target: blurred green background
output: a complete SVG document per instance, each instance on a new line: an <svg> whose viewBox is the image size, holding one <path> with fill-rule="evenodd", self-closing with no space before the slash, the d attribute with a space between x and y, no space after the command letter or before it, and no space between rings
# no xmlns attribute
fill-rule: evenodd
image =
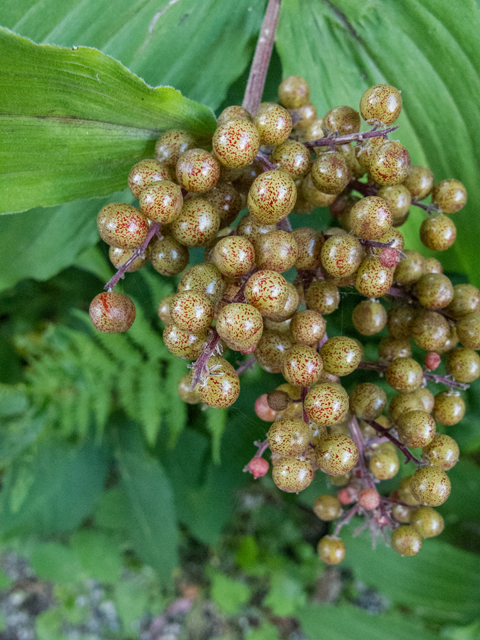
<svg viewBox="0 0 480 640"><path fill-rule="evenodd" d="M95 215L108 199L132 201L126 191L105 197L109 184L124 190L120 158L150 156L155 132L180 117L205 134L213 121L207 109L171 97L165 112L145 109L142 118L159 121L151 126L128 120L144 94L156 104L149 91L102 57L91 59L110 77L98 86L99 98L118 82L132 87L132 103L111 111L111 122L127 124L112 144L94 152L112 158L111 182L88 183L87 199L71 201L60 166L52 168L48 132L39 136L31 90L42 96L42 69L34 51L20 79L12 36L5 30L0 41L0 125L4 147L0 152L0 186L17 213L0 216L0 463L0 547L26 558L39 580L53 582L53 596L35 621L39 640L77 638L155 638L144 634L155 616L182 596L195 602L187 618L181 613L178 638L329 640L397 638L472 640L480 638L479 386L476 382L465 395L468 412L461 424L446 429L460 444L463 459L450 473L453 494L441 509L447 525L440 539L428 540L419 556L403 559L380 543L373 552L370 537L346 534L347 558L339 569L319 566L314 547L327 528L309 509L318 493L334 491L318 473L310 488L297 497L280 493L268 477L256 482L241 470L254 453L253 440L264 438L268 426L256 417L252 406L259 393L274 389L283 379L254 368L243 375L241 397L229 411L186 407L175 394L178 381L186 372L186 363L172 357L163 345L156 311L159 300L173 291L176 283L147 268L126 278L119 288L136 300L137 318L129 334L98 335L89 324L88 305L112 274L103 243L99 243ZM474 1L416 0L341 0L335 4L316 0L284 0L264 98L274 100L281 78L295 73L308 79L319 115L340 104L356 107L365 88L385 81L401 89L404 105L398 137L409 149L414 164L429 164L438 180L455 177L468 187L469 204L453 218L459 232L454 246L439 257L452 281L480 284L477 259L480 238L478 160L480 128L479 11ZM118 60L152 86L169 85L218 113L225 105L241 103L266 2L213 0L117 0L20 0L0 5L0 25L39 44L94 47ZM357 336L350 315L361 296L344 289L340 310L328 317L328 333ZM92 582L102 586L103 599L114 606L112 621L93 632L86 623ZM423 250L417 234L423 217L417 209L402 228L408 248ZM291 215L293 226L330 227L329 210L317 209L307 218ZM371 372L360 371L343 380L348 391L359 381L382 382ZM373 359L383 333L365 340L366 359ZM89 161L89 143L82 139L78 176ZM5 568L0 587L14 592L18 585ZM71 156L78 141L67 127L61 130ZM0 639L15 637L5 617ZM192 263L202 261L202 251L191 251ZM22 211L24 202L36 203L36 208Z"/></svg>

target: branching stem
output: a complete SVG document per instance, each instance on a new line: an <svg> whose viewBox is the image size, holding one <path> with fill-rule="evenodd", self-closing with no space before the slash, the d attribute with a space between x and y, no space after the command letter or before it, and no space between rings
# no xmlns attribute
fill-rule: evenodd
<svg viewBox="0 0 480 640"><path fill-rule="evenodd" d="M424 377L426 380L430 380L438 384L443 384L451 388L458 388L462 390L467 390L470 385L453 380L449 375L445 376L424 371ZM389 365L374 361L361 361L358 366L359 369L372 370L377 371L381 373L385 372Z"/></svg>
<svg viewBox="0 0 480 640"><path fill-rule="evenodd" d="M376 137L387 137L389 133L396 131L400 126L396 125L383 129L379 129L375 128L367 132L361 132L340 136L332 135L317 139L305 142L304 145L308 148L313 148L323 146L329 146L334 152L336 145L342 145L365 140L366 139Z"/></svg>
<svg viewBox="0 0 480 640"><path fill-rule="evenodd" d="M384 437L388 438L406 457L405 464L411 461L415 463L417 467L424 466L426 463L416 458L413 455L405 445L400 442L397 438L390 433L389 429L382 426L374 420L365 420L365 422L371 426L379 433Z"/></svg>

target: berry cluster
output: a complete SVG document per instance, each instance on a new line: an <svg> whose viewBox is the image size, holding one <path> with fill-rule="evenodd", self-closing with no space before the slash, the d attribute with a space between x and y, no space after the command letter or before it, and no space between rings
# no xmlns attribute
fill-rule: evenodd
<svg viewBox="0 0 480 640"><path fill-rule="evenodd" d="M457 232L450 216L466 205L466 189L454 178L435 183L431 170L411 164L407 148L388 138L403 107L400 92L389 84L370 87L360 99L360 112L346 106L335 107L320 119L310 99L310 87L304 79L292 75L279 86L279 103L262 103L254 116L240 106L228 107L220 114L210 152L196 147L194 137L183 131L168 131L156 142L155 159L139 161L130 171L129 187L140 206L112 203L103 208L97 217L101 238L110 245L110 259L119 271L89 307L93 324L102 332L126 331L136 319L133 301L112 289L124 274L141 268L147 260L164 276L181 275L176 292L159 303L158 315L166 324L162 338L172 354L193 362L190 373L180 380L178 391L184 402L226 409L236 401L240 391L239 373L256 363L269 373L283 373L286 383L256 399L256 416L272 424L247 468L256 478L266 474L270 465L263 455L270 448L274 483L285 492L298 492L309 486L317 470L326 474L339 495L320 495L313 510L324 522L339 521L332 534L321 539L318 548L320 558L331 565L342 561L346 551L338 531L356 515L363 515L372 535L391 532L391 546L402 555L416 555L424 538L438 535L443 530L443 518L433 509L447 500L451 487L447 472L459 460L458 446L452 437L436 432L436 421L449 426L459 423L466 408L458 391L480 376L480 290L470 285L452 286L439 261L405 248L400 226L407 220L411 204L427 212L419 233L424 246L442 252L453 244ZM327 337L326 316L339 308L341 287L353 287L365 298L353 310L353 323L360 336L372 336L386 327L389 335L380 342L378 361L364 362L361 341L348 336ZM378 371L397 393L387 408L386 392L373 383L358 384L349 395L339 380L360 368ZM316 207L328 207L337 224L321 233L307 226L292 230L288 214L309 214ZM418 467L388 498L377 491L377 482L395 477L400 468L398 450ZM204 262L188 268L190 247L204 247ZM228 350L250 355L236 370L224 356ZM428 380L446 384L447 390L434 395L425 387ZM412 357L411 341L426 352L423 366ZM447 377L433 373L445 355ZM282 275L293 267L298 275L292 284ZM244 206L249 208L235 228L231 226ZM361 117L374 128L360 134ZM422 448L421 460L414 457L409 448ZM420 202L431 195L431 204Z"/></svg>

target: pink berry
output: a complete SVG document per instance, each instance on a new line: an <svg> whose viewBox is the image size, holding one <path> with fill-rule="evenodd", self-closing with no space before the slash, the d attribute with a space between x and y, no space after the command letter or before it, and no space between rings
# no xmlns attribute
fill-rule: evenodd
<svg viewBox="0 0 480 640"><path fill-rule="evenodd" d="M342 505L348 505L356 501L357 495L357 489L351 486L343 488L338 492L338 499Z"/></svg>
<svg viewBox="0 0 480 640"><path fill-rule="evenodd" d="M392 247L388 247L383 250L380 256L380 263L383 267L390 268L394 268L400 261L400 256L398 250Z"/></svg>
<svg viewBox="0 0 480 640"><path fill-rule="evenodd" d="M425 361L424 359L425 367L429 370L434 370L440 365L441 361L441 357L438 353L434 352L428 352L425 356Z"/></svg>
<svg viewBox="0 0 480 640"><path fill-rule="evenodd" d="M368 488L360 491L358 495L358 499L360 506L367 510L374 510L379 506L380 502L380 496L377 491L373 488Z"/></svg>
<svg viewBox="0 0 480 640"><path fill-rule="evenodd" d="M257 416L262 420L268 422L272 422L276 419L277 412L271 409L268 404L267 399L267 393L264 393L257 398L255 402L254 409Z"/></svg>
<svg viewBox="0 0 480 640"><path fill-rule="evenodd" d="M264 476L268 472L269 466L268 461L263 458L259 457L253 457L248 464L248 469L255 479Z"/></svg>

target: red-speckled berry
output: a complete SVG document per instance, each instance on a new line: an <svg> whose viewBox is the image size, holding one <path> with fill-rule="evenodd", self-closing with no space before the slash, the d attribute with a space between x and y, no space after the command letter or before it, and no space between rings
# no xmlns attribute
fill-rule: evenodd
<svg viewBox="0 0 480 640"><path fill-rule="evenodd" d="M359 132L360 128L360 114L354 109L348 106L340 106L332 109L323 117L323 127L334 133L336 133L341 136Z"/></svg>
<svg viewBox="0 0 480 640"><path fill-rule="evenodd" d="M227 408L235 402L240 392L240 383L239 378L233 366L224 359L213 355L208 361L207 366L210 373L201 385L199 391L202 401L209 406L216 408Z"/></svg>
<svg viewBox="0 0 480 640"><path fill-rule="evenodd" d="M352 321L357 331L363 335L374 335L380 332L386 324L387 320L387 312L381 303L375 301L367 300L358 304L354 309L352 315Z"/></svg>
<svg viewBox="0 0 480 640"><path fill-rule="evenodd" d="M293 493L298 493L308 487L312 481L314 476L312 465L308 460L304 460L291 456L282 456L274 462L272 473L272 478L277 487L284 492Z"/></svg>
<svg viewBox="0 0 480 640"><path fill-rule="evenodd" d="M337 194L326 194L317 189L313 182L311 173L308 173L302 181L299 191L299 197L301 198L311 205L318 207L324 207L332 205L337 198Z"/></svg>
<svg viewBox="0 0 480 640"><path fill-rule="evenodd" d="M297 254L297 259L294 266L298 269L316 269L321 263L321 252L323 240L319 233L313 229L308 227L303 227L294 230L292 234L296 241L298 253Z"/></svg>
<svg viewBox="0 0 480 640"><path fill-rule="evenodd" d="M393 216L391 208L387 201L380 197L370 196L362 199L353 206L350 212L350 225L354 234L361 238L373 240L378 240L387 232L393 221Z"/></svg>
<svg viewBox="0 0 480 640"><path fill-rule="evenodd" d="M463 184L457 180L453 179L448 179L442 181L433 187L432 194L432 202L436 203L444 213L452 214L457 212L464 207L467 201L467 192Z"/></svg>
<svg viewBox="0 0 480 640"><path fill-rule="evenodd" d="M420 387L423 382L423 370L420 364L411 358L395 358L391 363L386 371L385 375L387 383L393 388L404 393L416 390Z"/></svg>
<svg viewBox="0 0 480 640"><path fill-rule="evenodd" d="M413 526L407 525L401 525L392 531L391 538L391 546L398 554L404 557L408 557L415 556L422 549L422 537L418 531Z"/></svg>
<svg viewBox="0 0 480 640"><path fill-rule="evenodd" d="M378 196L386 201L390 207L392 214L392 224L400 223L404 221L405 217L408 213L411 202L411 195L408 189L402 184L399 185L385 186L378 190Z"/></svg>
<svg viewBox="0 0 480 640"><path fill-rule="evenodd" d="M445 472L440 468L433 466L419 468L413 475L411 481L411 489L414 496L422 505L435 507L441 505L448 499L451 489L451 483Z"/></svg>
<svg viewBox="0 0 480 640"><path fill-rule="evenodd" d="M369 170L372 177L378 184L388 186L400 184L404 181L407 176L410 165L410 156L406 148L399 141L388 141L376 149L371 155Z"/></svg>
<svg viewBox="0 0 480 640"><path fill-rule="evenodd" d="M475 380L480 376L480 357L473 349L459 348L450 352L447 357L446 368L448 374L453 375L458 382L467 383L473 382Z"/></svg>
<svg viewBox="0 0 480 640"><path fill-rule="evenodd" d="M289 174L294 180L307 174L311 167L312 163L310 152L304 145L299 142L291 140L287 140L275 148L272 155L272 161L279 165L279 169Z"/></svg>
<svg viewBox="0 0 480 640"><path fill-rule="evenodd" d="M321 439L315 448L315 460L318 467L327 474L333 476L340 476L349 472L357 463L359 456L358 448L350 437L340 434L330 434Z"/></svg>
<svg viewBox="0 0 480 640"><path fill-rule="evenodd" d="M415 410L402 414L399 418L397 424L400 440L408 447L424 447L434 438L436 427L434 418L424 411L420 410Z"/></svg>
<svg viewBox="0 0 480 640"><path fill-rule="evenodd" d="M441 315L433 311L425 311L419 313L412 323L412 335L416 344L421 348L427 351L437 351L443 347L449 335L449 326L447 320Z"/></svg>
<svg viewBox="0 0 480 640"><path fill-rule="evenodd" d="M387 126L392 124L396 121L400 114L402 109L402 98L399 90L392 86L387 84L375 85L366 90L362 96L360 103L360 111L363 119L370 123L375 124L377 121Z"/></svg>
<svg viewBox="0 0 480 640"><path fill-rule="evenodd" d="M170 181L165 180L161 182L147 186L141 193L139 197L139 203L141 211L152 221L167 224L171 222L180 214L183 204L183 199L181 189L178 185Z"/></svg>
<svg viewBox="0 0 480 640"><path fill-rule="evenodd" d="M260 367L270 373L281 373L283 369L284 360L286 352L293 346L292 340L288 334L270 330L264 329L262 336L259 341L256 349L253 354Z"/></svg>
<svg viewBox="0 0 480 640"><path fill-rule="evenodd" d="M176 165L181 154L195 147L195 139L187 132L180 130L170 130L161 136L156 143L155 148L155 156L158 161L163 163L169 167L175 169Z"/></svg>
<svg viewBox="0 0 480 640"><path fill-rule="evenodd" d="M357 417L363 420L374 420L381 415L386 406L387 400L385 392L378 386L369 382L357 385L350 394L350 411Z"/></svg>
<svg viewBox="0 0 480 640"><path fill-rule="evenodd" d="M188 249L171 236L167 236L158 240L149 247L150 253L150 258L152 265L156 271L165 276L171 276L176 275L183 271L189 262L189 256Z"/></svg>
<svg viewBox="0 0 480 640"><path fill-rule="evenodd" d="M308 82L299 76L289 76L280 83L279 88L279 101L286 109L296 109L310 102L310 87Z"/></svg>
<svg viewBox="0 0 480 640"><path fill-rule="evenodd" d="M381 297L387 293L393 282L393 270L386 267L382 266L380 259L374 256L370 256L363 260L357 270L355 284L356 289L362 294L370 298L377 298Z"/></svg>
<svg viewBox="0 0 480 640"><path fill-rule="evenodd" d="M176 324L167 324L163 333L163 340L168 350L174 355L183 359L196 360L200 355L205 347L207 339L205 333L196 334L180 329Z"/></svg>
<svg viewBox="0 0 480 640"><path fill-rule="evenodd" d="M409 357L413 354L409 340L404 338L393 338L389 336L381 340L378 349L378 355L381 360L391 360L397 357Z"/></svg>
<svg viewBox="0 0 480 640"><path fill-rule="evenodd" d="M240 236L229 236L219 240L215 246L213 254L213 261L223 274L230 277L239 277L245 275L250 271L254 264L255 258L255 253L253 245L247 238Z"/></svg>
<svg viewBox="0 0 480 640"><path fill-rule="evenodd" d="M212 140L213 151L221 164L229 168L239 168L246 167L253 161L257 154L260 146L260 139L259 134L255 125L247 120L234 120L220 126L216 131Z"/></svg>
<svg viewBox="0 0 480 640"><path fill-rule="evenodd" d="M218 183L209 191L200 196L212 205L220 216L220 229L227 227L235 220L242 207L242 200L241 196L234 186L226 182L224 183Z"/></svg>
<svg viewBox="0 0 480 640"><path fill-rule="evenodd" d="M351 235L344 234L340 235L331 235L325 242L321 250L321 261L324 268L329 274L338 277L342 277L351 275L356 272L361 262L364 255L363 249L358 239Z"/></svg>
<svg viewBox="0 0 480 640"><path fill-rule="evenodd" d="M403 184L409 191L412 198L419 200L426 198L430 194L433 187L434 175L430 169L426 167L418 165L411 165L406 179Z"/></svg>
<svg viewBox="0 0 480 640"><path fill-rule="evenodd" d="M109 258L112 263L117 269L130 259L136 249L126 249L119 247L109 246ZM128 268L125 271L130 273L138 270L145 265L148 260L147 252L143 258L138 256Z"/></svg>
<svg viewBox="0 0 480 640"><path fill-rule="evenodd" d="M170 181L174 178L174 174L169 166L165 163L150 159L146 159L135 164L130 171L128 179L128 186L133 196L138 199L142 191L150 184L166 180Z"/></svg>
<svg viewBox="0 0 480 640"><path fill-rule="evenodd" d="M447 471L454 467L459 459L459 447L455 440L451 437L445 434L436 434L433 438L427 445L423 447L422 455L422 459L430 465L442 469L443 471Z"/></svg>
<svg viewBox="0 0 480 640"><path fill-rule="evenodd" d="M219 302L225 292L226 286L226 282L221 273L215 265L211 264L200 264L193 266L184 272L177 288L178 293L189 290L197 290L206 294L215 304Z"/></svg>
<svg viewBox="0 0 480 640"><path fill-rule="evenodd" d="M177 294L172 300L170 313L172 318L173 323L185 331L196 334L203 332L211 325L214 317L214 306L210 299L204 294L196 291L188 291Z"/></svg>
<svg viewBox="0 0 480 640"><path fill-rule="evenodd" d="M261 103L252 121L257 128L260 139L260 144L265 145L278 145L284 142L290 134L292 129L292 120L290 115L285 108L275 103L269 102Z"/></svg>
<svg viewBox="0 0 480 640"><path fill-rule="evenodd" d="M319 155L312 165L311 174L313 183L317 189L323 193L330 194L338 194L342 192L350 180L351 174L343 157L340 153L334 152L326 152Z"/></svg>
<svg viewBox="0 0 480 640"><path fill-rule="evenodd" d="M257 177L250 188L248 195L248 206L251 216L258 222L262 224L274 224L278 222L288 215L293 209L297 197L295 184L291 177L285 172L278 170L264 172Z"/></svg>
<svg viewBox="0 0 480 640"><path fill-rule="evenodd" d="M207 192L213 188L218 181L220 176L220 165L214 156L210 153L201 149L190 149L182 154L179 158L176 167L176 175L178 183L185 189L190 192L199 193Z"/></svg>
<svg viewBox="0 0 480 640"><path fill-rule="evenodd" d="M330 282L326 281L322 281L314 280L305 293L305 300L307 308L314 310L323 315L330 314L338 308L340 301L340 294L337 286Z"/></svg>
<svg viewBox="0 0 480 640"><path fill-rule="evenodd" d="M141 245L148 236L149 226L146 216L133 206L123 203L110 203L102 208L97 217L97 224L100 236L108 245L125 248L135 248Z"/></svg>
<svg viewBox="0 0 480 640"><path fill-rule="evenodd" d="M405 250L404 252L406 257L402 259L395 269L394 274L394 281L403 285L408 285L417 281L423 275L425 260L421 254L412 250Z"/></svg>
<svg viewBox="0 0 480 640"><path fill-rule="evenodd" d="M395 448L391 443L384 443L377 447L374 454L369 461L369 469L374 476L380 480L387 480L395 477L399 470L400 464ZM391 448L387 446L391 444Z"/></svg>
<svg viewBox="0 0 480 640"><path fill-rule="evenodd" d="M292 347L284 356L283 374L286 380L292 385L302 387L310 387L318 381L323 368L321 357L315 349L306 345L298 344Z"/></svg>
<svg viewBox="0 0 480 640"><path fill-rule="evenodd" d="M217 122L217 128L229 122L236 120L245 120L251 123L253 119L251 115L247 110L240 106L236 105L232 105L227 107L222 111L218 117Z"/></svg>
<svg viewBox="0 0 480 640"><path fill-rule="evenodd" d="M302 455L309 445L310 437L310 428L304 421L298 418L284 418L273 423L269 430L267 435L270 449L273 453L285 456L297 456Z"/></svg>
<svg viewBox="0 0 480 640"><path fill-rule="evenodd" d="M459 392L453 391L444 391L435 395L433 413L436 420L442 424L448 426L452 426L459 423L464 416L466 408L465 403Z"/></svg>
<svg viewBox="0 0 480 640"><path fill-rule="evenodd" d="M241 303L233 303L225 306L218 315L216 326L217 332L230 348L237 351L248 351L256 346L262 335L263 329L263 322L261 314L252 305Z"/></svg>
<svg viewBox="0 0 480 640"><path fill-rule="evenodd" d="M363 356L363 350L359 342L346 336L334 336L325 342L320 351L324 364L325 371L334 375L343 376L350 374L357 368Z"/></svg>
<svg viewBox="0 0 480 640"><path fill-rule="evenodd" d="M305 399L305 409L311 421L321 426L328 426L336 424L343 421L348 414L349 406L349 400L348 395L344 388L339 384L331 383L321 383L309 391Z"/></svg>
<svg viewBox="0 0 480 640"><path fill-rule="evenodd" d="M325 334L326 328L326 322L321 314L311 310L302 310L295 313L292 317L290 325L290 332L294 342L313 346L322 339Z"/></svg>
<svg viewBox="0 0 480 640"><path fill-rule="evenodd" d="M218 213L211 204L201 198L193 198L184 203L180 213L171 224L170 229L173 237L181 244L187 247L197 247L204 246L215 237L220 225L220 219Z"/></svg>
<svg viewBox="0 0 480 640"><path fill-rule="evenodd" d="M253 274L246 283L245 290L245 295L247 302L259 310L262 315L267 317L273 314L279 313L283 308L287 300L288 294L287 282L284 277L275 271L267 270L260 270Z"/></svg>
<svg viewBox="0 0 480 640"><path fill-rule="evenodd" d="M456 326L459 340L464 347L469 349L476 350L480 350L480 313L469 313L460 319Z"/></svg>
<svg viewBox="0 0 480 640"><path fill-rule="evenodd" d="M345 556L345 545L343 541L337 537L329 536L325 536L319 540L317 548L319 559L329 565L335 565L341 563Z"/></svg>
<svg viewBox="0 0 480 640"><path fill-rule="evenodd" d="M433 215L423 221L420 228L420 238L423 244L428 248L435 251L443 251L449 248L455 241L457 233L455 223L449 218L443 214Z"/></svg>
<svg viewBox="0 0 480 640"><path fill-rule="evenodd" d="M89 310L91 321L98 330L105 333L118 333L126 331L131 327L135 319L136 313L134 304L130 298L124 294L113 292L103 292L94 297L91 303Z"/></svg>
<svg viewBox="0 0 480 640"><path fill-rule="evenodd" d="M453 287L454 292L453 299L446 309L449 315L459 318L464 316L470 313L474 313L480 311L480 292L478 288L470 284L460 284Z"/></svg>
<svg viewBox="0 0 480 640"><path fill-rule="evenodd" d="M290 109L288 110L292 118L293 123L293 131L299 136L301 140L304 140L304 136L309 127L317 118L317 109L313 103L310 102L295 109Z"/></svg>
<svg viewBox="0 0 480 640"><path fill-rule="evenodd" d="M452 283L449 278L443 274L433 273L429 273L421 276L414 288L415 294L422 306L428 309L443 309L452 301L454 292Z"/></svg>
<svg viewBox="0 0 480 640"><path fill-rule="evenodd" d="M282 230L275 230L263 235L259 236L255 244L255 261L258 268L276 271L280 273L287 271L295 264L298 256L298 248L297 243L293 234Z"/></svg>

